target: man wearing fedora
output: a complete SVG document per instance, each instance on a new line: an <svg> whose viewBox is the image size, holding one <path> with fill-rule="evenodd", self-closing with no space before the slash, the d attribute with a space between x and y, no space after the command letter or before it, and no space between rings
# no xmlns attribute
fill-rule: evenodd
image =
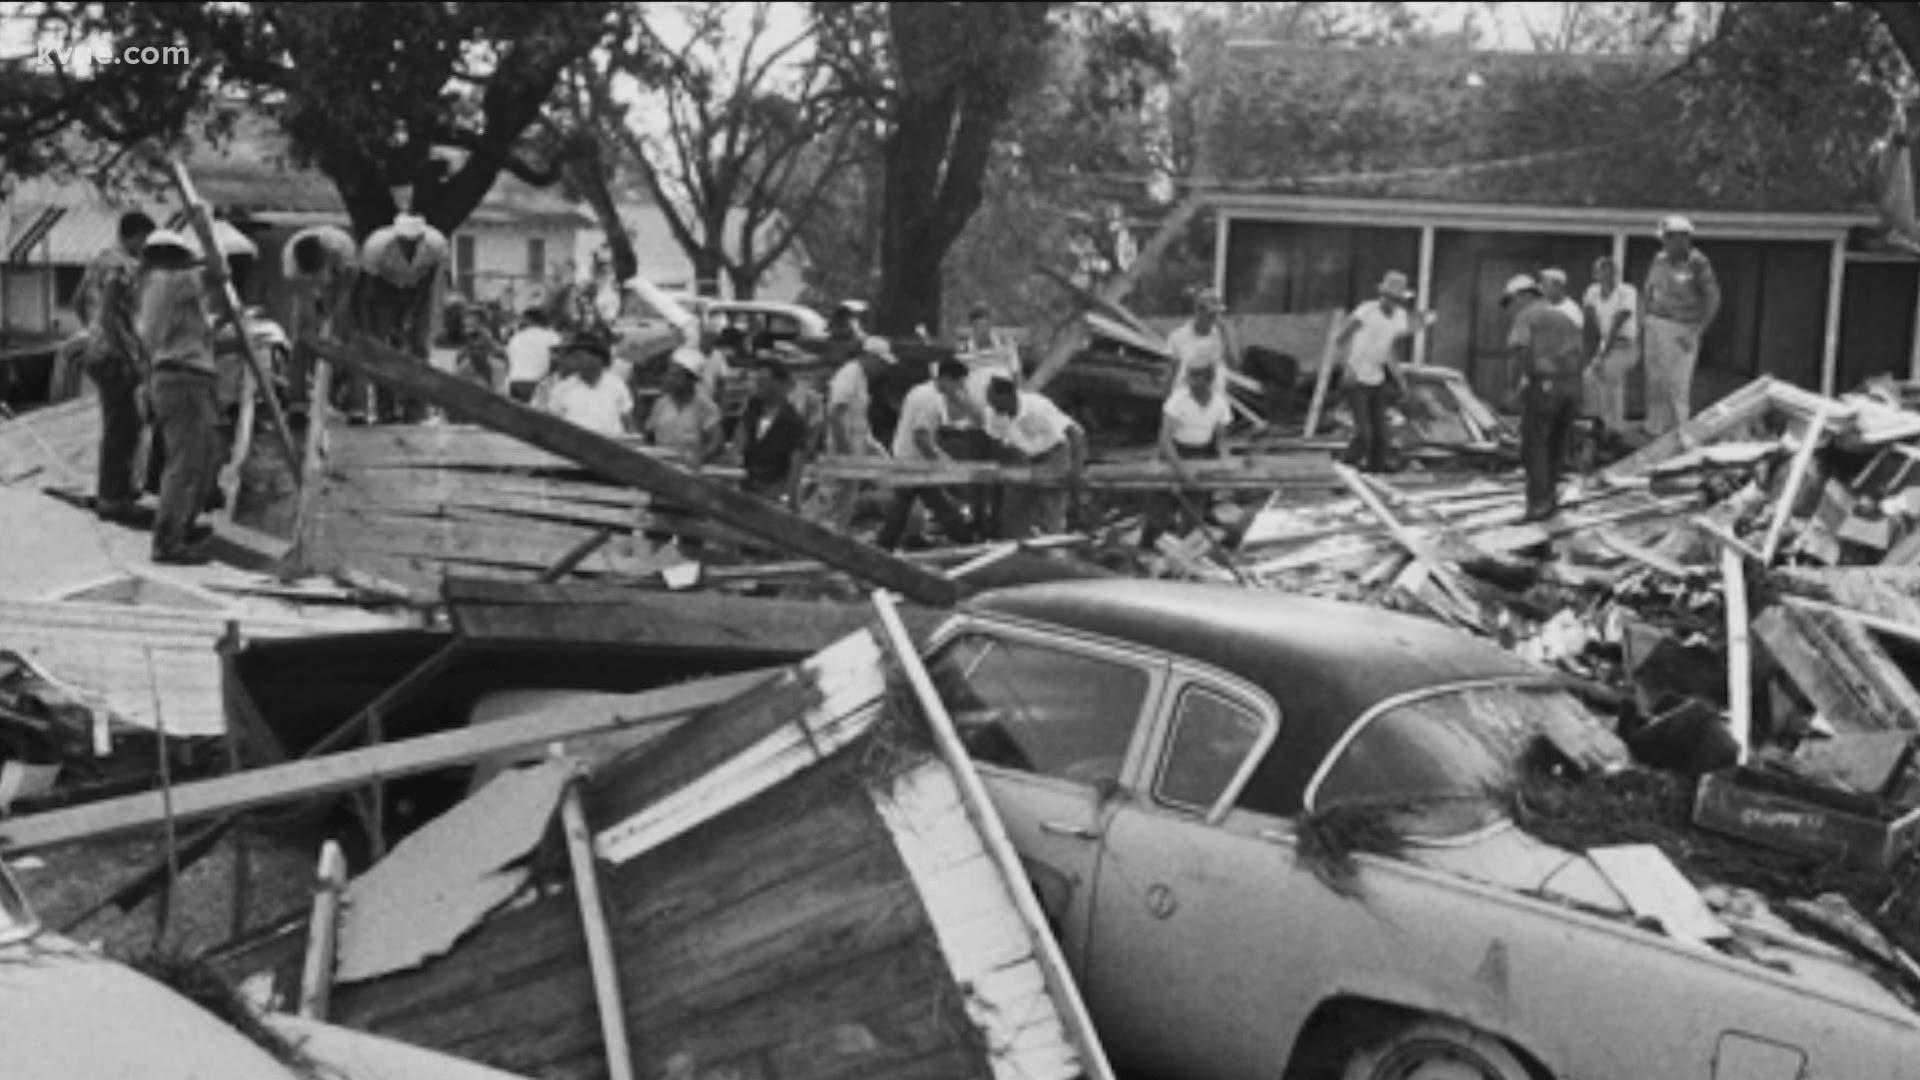
<svg viewBox="0 0 1920 1080"><path fill-rule="evenodd" d="M1583 339L1581 327L1544 296L1541 286L1531 275L1521 274L1508 281L1501 302L1513 319L1508 339L1510 367L1521 404L1521 451L1526 477L1526 522L1537 522L1551 517L1558 511L1558 484L1566 462L1569 440L1580 408L1583 380Z"/></svg>
<svg viewBox="0 0 1920 1080"><path fill-rule="evenodd" d="M1389 398L1399 384L1399 368L1409 360L1408 350L1417 326L1411 307L1414 296L1403 271L1388 271L1379 284L1377 298L1357 305L1336 336L1336 354L1344 353L1344 389L1353 417L1354 437L1342 459L1349 465L1374 473L1387 471L1392 438L1386 415Z"/></svg>
<svg viewBox="0 0 1920 1080"><path fill-rule="evenodd" d="M1641 296L1643 304L1643 357L1647 374L1647 431L1656 437L1689 420L1692 382L1701 342L1721 307L1722 295L1710 260L1692 245L1693 227L1687 218L1676 215L1662 219L1657 230L1663 249L1653 258Z"/></svg>

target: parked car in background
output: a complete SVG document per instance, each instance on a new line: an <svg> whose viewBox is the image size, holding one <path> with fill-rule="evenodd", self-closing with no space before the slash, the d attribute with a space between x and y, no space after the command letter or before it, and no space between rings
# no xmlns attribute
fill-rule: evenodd
<svg viewBox="0 0 1920 1080"><path fill-rule="evenodd" d="M1128 580L1067 582L1009 589L979 596L930 640L930 667L1058 935L1107 1048L1122 1070L1185 1080L1521 1080L1629 1077L1759 1080L1920 1078L1920 1015L1836 951L1783 930L1742 940L1743 957L1644 928L1593 861L1520 832L1499 797L1544 738L1595 765L1625 761L1624 750L1547 671L1442 625L1359 606L1231 588ZM1339 807L1380 814L1409 845L1397 858L1356 853L1350 889L1333 889L1302 841L1304 820Z"/></svg>

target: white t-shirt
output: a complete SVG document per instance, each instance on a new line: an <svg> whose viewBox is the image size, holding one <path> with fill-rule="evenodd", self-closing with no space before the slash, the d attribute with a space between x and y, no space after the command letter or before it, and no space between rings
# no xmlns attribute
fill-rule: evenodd
<svg viewBox="0 0 1920 1080"><path fill-rule="evenodd" d="M1020 391L1018 395L1018 413L1010 418L995 411L989 413L988 430L991 435L1006 445L1029 457L1036 457L1052 451L1066 441L1069 431L1078 426L1052 400L1039 393Z"/></svg>
<svg viewBox="0 0 1920 1080"><path fill-rule="evenodd" d="M1175 389L1163 407L1163 415L1172 422L1172 438L1178 446L1194 449L1207 447L1230 425L1232 413L1225 395L1218 392L1211 394L1205 406L1195 399L1188 387L1183 384Z"/></svg>
<svg viewBox="0 0 1920 1080"><path fill-rule="evenodd" d="M1619 339L1625 343L1638 339L1639 299L1637 288L1625 282L1618 282L1610 295L1603 297L1600 286L1596 283L1590 286L1585 294L1584 304L1593 310L1598 321L1598 328L1603 344L1617 314L1624 311L1629 315L1620 328Z"/></svg>
<svg viewBox="0 0 1920 1080"><path fill-rule="evenodd" d="M870 400L869 380L862 364L857 358L843 364L830 379L828 390L828 411L831 423L837 422L841 424L852 453L863 453L871 436L869 412ZM835 410L843 405L848 409L843 419L836 421L832 419Z"/></svg>
<svg viewBox="0 0 1920 1080"><path fill-rule="evenodd" d="M551 372L552 353L562 342L561 336L549 327L529 326L518 331L507 341L508 381L513 382L539 382Z"/></svg>
<svg viewBox="0 0 1920 1080"><path fill-rule="evenodd" d="M1224 325L1217 321L1207 335L1198 334L1190 320L1169 333L1167 344L1176 361L1175 386L1184 386L1188 370L1195 364L1212 363L1215 375L1214 387L1217 394L1225 390L1226 347Z"/></svg>
<svg viewBox="0 0 1920 1080"><path fill-rule="evenodd" d="M1581 304L1569 296L1552 305L1557 310L1568 316L1579 330L1585 327L1585 313Z"/></svg>
<svg viewBox="0 0 1920 1080"><path fill-rule="evenodd" d="M912 388L904 397L893 441L892 454L898 460L938 460L920 451L914 438L915 433L924 432L937 438L939 429L948 423L948 409L946 400L935 383L930 380Z"/></svg>
<svg viewBox="0 0 1920 1080"><path fill-rule="evenodd" d="M1379 300L1369 300L1357 306L1350 318L1358 326L1349 340L1346 359L1348 369L1357 383L1366 386L1378 386L1385 382L1389 363L1394 359L1397 342L1412 332L1412 322L1408 310L1399 306L1389 315Z"/></svg>
<svg viewBox="0 0 1920 1080"><path fill-rule="evenodd" d="M607 374L603 374L598 383L591 386L577 376L568 376L553 388L546 405L550 412L583 428L610 436L618 436L625 432L624 418L631 412L634 403L628 386Z"/></svg>

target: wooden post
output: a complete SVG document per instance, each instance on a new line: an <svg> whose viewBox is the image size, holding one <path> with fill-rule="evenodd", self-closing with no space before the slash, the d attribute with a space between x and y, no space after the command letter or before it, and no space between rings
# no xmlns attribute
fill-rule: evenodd
<svg viewBox="0 0 1920 1080"><path fill-rule="evenodd" d="M215 284L216 299L225 309L224 313L233 325L249 369L258 388L265 391L269 411L289 466L298 466L301 458L270 378L254 349L244 318L244 308L231 282L207 206L199 199L184 165L178 159L170 161L171 175L184 203L191 223L201 242L209 276Z"/></svg>
<svg viewBox="0 0 1920 1080"><path fill-rule="evenodd" d="M633 1080L632 1058L618 976L616 957L599 889L591 832L588 828L577 784L569 785L562 801L563 825L581 917L611 1080Z"/></svg>
<svg viewBox="0 0 1920 1080"><path fill-rule="evenodd" d="M1315 386L1301 438L1310 439L1316 434L1322 414L1336 356L1339 331L1344 319L1344 312L1336 311L1331 324L1316 373Z"/></svg>
<svg viewBox="0 0 1920 1080"><path fill-rule="evenodd" d="M392 389L446 410L449 415L480 424L592 470L613 481L640 489L784 550L811 556L864 580L902 592L917 603L950 608L963 592L956 582L818 524L740 490L719 483L551 415L536 411L484 388L413 362L411 357L364 338L352 350L322 341L315 348L339 365L359 372Z"/></svg>
<svg viewBox="0 0 1920 1080"><path fill-rule="evenodd" d="M338 922L342 899L347 883L347 870L344 856L337 842L330 839L324 843L319 859L316 886L301 980L297 1013L300 1017L325 1021L329 1009L337 949Z"/></svg>
<svg viewBox="0 0 1920 1080"><path fill-rule="evenodd" d="M293 530L293 545L287 560L289 566L297 570L305 568L312 527L312 519L318 496L319 478L326 446L326 438L331 410L332 365L325 357L316 355L314 381L309 391L308 426L300 465L295 523Z"/></svg>
<svg viewBox="0 0 1920 1080"><path fill-rule="evenodd" d="M1436 241L1436 228L1429 224L1421 227L1420 233L1417 270L1415 280L1416 301L1421 311L1432 312L1436 311L1431 293ZM1412 344L1412 364L1419 365L1428 363L1430 330L1421 326L1416 328ZM1417 312L1412 315L1417 321L1419 317Z"/></svg>
<svg viewBox="0 0 1920 1080"><path fill-rule="evenodd" d="M1821 394L1831 397L1836 391L1838 358L1846 263L1846 238L1844 234L1833 239L1830 257L1828 291L1826 301L1821 376Z"/></svg>
<svg viewBox="0 0 1920 1080"><path fill-rule="evenodd" d="M1091 1080L1114 1080L1114 1074L1072 974L1033 891L1026 883L1026 873L972 761L968 755L901 618L891 595L878 591L872 596L881 630L878 639L904 673L927 722L937 751L956 779L967 815L982 839L1024 923L1039 966L1065 1026L1080 1055L1083 1076Z"/></svg>
<svg viewBox="0 0 1920 1080"><path fill-rule="evenodd" d="M1794 456L1761 551L1763 562L1770 567L1776 558L1787 522L1791 519L1793 509L1810 468L1813 455L1824 432L1827 420L1827 405L1823 401L1803 430L1803 439Z"/></svg>
<svg viewBox="0 0 1920 1080"><path fill-rule="evenodd" d="M1750 753L1752 720L1750 627L1744 562L1740 554L1730 546L1721 546L1721 558L1728 645L1729 726L1738 748L1738 763L1746 764Z"/></svg>

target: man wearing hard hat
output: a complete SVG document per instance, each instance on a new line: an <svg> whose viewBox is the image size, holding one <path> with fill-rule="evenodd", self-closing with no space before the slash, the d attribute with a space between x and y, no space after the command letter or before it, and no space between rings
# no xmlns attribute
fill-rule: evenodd
<svg viewBox="0 0 1920 1080"><path fill-rule="evenodd" d="M1693 376L1702 340L1721 307L1722 294L1710 260L1692 245L1693 227L1687 218L1676 215L1662 219L1657 230L1663 248L1653 259L1641 296L1643 305L1643 358L1647 374L1647 431L1657 437L1689 420Z"/></svg>
<svg viewBox="0 0 1920 1080"><path fill-rule="evenodd" d="M1558 510L1558 483L1566 462L1573 425L1579 413L1583 382L1583 339L1580 327L1562 310L1545 299L1541 286L1531 275L1521 274L1508 281L1501 304L1512 314L1508 344L1515 389L1521 401L1521 450L1526 476L1526 522L1542 521L1553 516Z"/></svg>

